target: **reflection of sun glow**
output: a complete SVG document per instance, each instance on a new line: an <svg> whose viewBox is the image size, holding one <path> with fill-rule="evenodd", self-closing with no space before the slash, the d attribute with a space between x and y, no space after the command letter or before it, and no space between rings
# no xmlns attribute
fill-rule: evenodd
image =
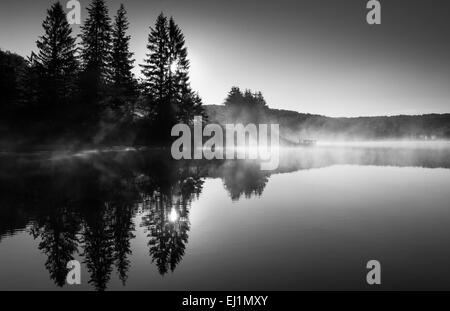
<svg viewBox="0 0 450 311"><path fill-rule="evenodd" d="M179 216L176 210L174 209L176 208L172 208L172 209L169 215L168 216L168 220L171 222L176 222L178 220Z"/></svg>

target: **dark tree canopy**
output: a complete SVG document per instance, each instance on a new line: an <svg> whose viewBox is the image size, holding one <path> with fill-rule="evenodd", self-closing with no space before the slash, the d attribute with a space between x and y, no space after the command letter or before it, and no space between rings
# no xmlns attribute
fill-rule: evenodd
<svg viewBox="0 0 450 311"><path fill-rule="evenodd" d="M72 35L72 30L67 21L65 13L61 4L57 1L47 12L47 16L42 25L45 32L36 43L38 51L33 63L37 67L43 86L42 92L45 100L53 100L66 98L72 94L74 90L74 83L78 68L78 61L76 55L76 50L75 39Z"/></svg>
<svg viewBox="0 0 450 311"><path fill-rule="evenodd" d="M237 87L233 86L228 94L227 98L225 100L225 105L228 106L242 105L244 102L244 97L239 87Z"/></svg>
<svg viewBox="0 0 450 311"><path fill-rule="evenodd" d="M167 90L165 89L167 76L169 69L169 59L167 47L168 43L167 22L167 18L161 13L157 18L154 28L150 28L150 34L149 34L147 47L148 51L147 57L144 64L142 66L142 73L145 77L144 84L144 92L150 99L152 103L156 106L162 105L167 96Z"/></svg>
<svg viewBox="0 0 450 311"><path fill-rule="evenodd" d="M112 41L111 34L112 30L111 25L111 20L108 14L108 10L105 4L104 0L93 0L87 9L88 13L88 17L83 26L81 35L82 41L82 57L84 70L97 75L97 77L103 81L109 81L111 74L110 70Z"/></svg>
<svg viewBox="0 0 450 311"><path fill-rule="evenodd" d="M189 74L190 64L187 58L187 49L184 36L180 28L171 16L168 27L169 41L169 60L170 66L168 83L169 97L170 102L176 107L176 111L177 121L190 124L196 115L206 117L202 107L202 101L199 95L192 90L189 81Z"/></svg>
<svg viewBox="0 0 450 311"><path fill-rule="evenodd" d="M242 92L239 87L231 87L231 89L224 103L227 108L230 112L231 121L241 122L246 123L254 123L256 124L264 121L267 109L268 109L266 102L261 92L253 92L248 89Z"/></svg>
<svg viewBox="0 0 450 311"><path fill-rule="evenodd" d="M0 121L9 123L13 117L14 110L17 109L17 104L20 99L21 83L21 79L27 66L26 60L22 57L13 53L0 50Z"/></svg>
<svg viewBox="0 0 450 311"><path fill-rule="evenodd" d="M120 5L112 23L105 0L92 0L87 9L87 15L81 30L79 48L60 1L51 6L43 23L44 34L37 39L37 50L26 60L18 56L0 51L0 79L1 83L0 132L9 132L10 141L20 140L23 145L43 145L64 142L71 146L87 144L100 145L165 145L172 141L171 130L176 123L181 122L192 125L194 116L200 115L206 118L200 96L191 89L189 78L189 62L184 34L173 18L168 19L162 12L157 18L155 25L151 27L147 45L148 52L142 68L143 79L138 82L133 73L134 55L130 48L131 37L128 33L129 23L124 5Z"/></svg>
<svg viewBox="0 0 450 311"><path fill-rule="evenodd" d="M132 51L131 53L129 47L131 37L126 33L129 27L129 23L126 16L127 12L122 4L117 12L112 32L112 81L115 88L125 89L129 91L133 90L135 86L134 79L132 72L134 60Z"/></svg>
<svg viewBox="0 0 450 311"><path fill-rule="evenodd" d="M189 81L189 62L187 58L187 50L183 33L172 17L168 20L162 13L158 17L155 26L151 28L147 46L148 52L145 62L141 67L144 78L144 94L146 98L146 104L144 108L150 119L153 119L155 127L152 132L163 140L170 140L170 130L175 123L180 122L191 124L195 115L204 115L202 107L202 102L199 96L191 89Z"/></svg>
<svg viewBox="0 0 450 311"><path fill-rule="evenodd" d="M69 119L73 97L76 91L76 83L79 65L76 54L77 50L71 27L68 23L62 6L58 1L47 11L47 15L42 25L45 33L36 41L37 52L32 54L21 80L21 97L19 109L16 113L17 124L21 124L27 135L44 136L46 141L68 132Z"/></svg>
<svg viewBox="0 0 450 311"><path fill-rule="evenodd" d="M267 104L261 92L260 91L256 92L252 92L250 89L246 89L243 94L239 87L233 86L228 94L228 95L224 102L226 106L231 107L246 107L254 109L255 108L266 108Z"/></svg>

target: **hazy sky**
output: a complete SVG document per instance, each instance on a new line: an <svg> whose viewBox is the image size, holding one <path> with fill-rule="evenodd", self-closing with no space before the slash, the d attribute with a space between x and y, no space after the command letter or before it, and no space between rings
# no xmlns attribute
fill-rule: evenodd
<svg viewBox="0 0 450 311"><path fill-rule="evenodd" d="M135 52L136 66L142 63L149 29L160 12L173 16L185 33L191 64L191 80L193 88L198 91L206 104L221 104L232 85L262 91L270 107L333 116L354 116L435 113L450 112L450 1L382 0L382 25L370 26L366 23L366 0L281 0L273 1L251 0L121 0L106 0L112 17L122 1L128 10L132 36L131 49ZM35 41L42 32L41 24L52 1L42 0L0 0L0 48L26 56L35 48ZM82 7L86 7L90 0L81 0ZM87 16L83 8L82 19Z"/></svg>

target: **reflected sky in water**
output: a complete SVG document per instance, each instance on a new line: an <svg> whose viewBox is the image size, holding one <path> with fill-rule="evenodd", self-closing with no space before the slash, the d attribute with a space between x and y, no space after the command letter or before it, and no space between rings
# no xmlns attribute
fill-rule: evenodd
<svg viewBox="0 0 450 311"><path fill-rule="evenodd" d="M445 144L403 145L323 145L285 150L281 155L280 166L275 172L260 171L257 161L174 161L162 151L115 150L77 154L1 154L0 160L0 289L81 290L263 290L338 289L369 289L365 282L367 260L378 259L382 266L382 289L450 289L446 281L450 276L446 263L450 260L450 191L450 148ZM73 259L82 261L82 286L65 286L66 263Z"/></svg>

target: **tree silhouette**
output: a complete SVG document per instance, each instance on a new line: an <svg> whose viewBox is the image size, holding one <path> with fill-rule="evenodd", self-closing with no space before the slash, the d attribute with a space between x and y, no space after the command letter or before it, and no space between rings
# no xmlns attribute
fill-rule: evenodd
<svg viewBox="0 0 450 311"><path fill-rule="evenodd" d="M82 27L82 32L81 36L82 40L82 57L84 70L95 74L97 78L103 81L109 81L111 76L111 71L110 67L111 63L111 48L112 40L111 36L112 30L111 25L111 21L108 15L108 10L105 4L104 0L93 0L87 9L88 13L88 17Z"/></svg>
<svg viewBox="0 0 450 311"><path fill-rule="evenodd" d="M16 54L9 52L5 52L0 49L0 133L7 131L2 137L6 137L6 134L11 135L10 129L12 126L16 127L18 122L24 116L20 116L16 113L19 109L19 102L21 98L21 79L24 75L24 73L27 68L27 63L24 58Z"/></svg>
<svg viewBox="0 0 450 311"><path fill-rule="evenodd" d="M90 276L89 284L92 284L97 291L105 291L111 276L112 268L115 260L114 251L114 245L113 214L111 205L105 202L103 208L95 207L95 210L85 216L86 220L83 236L85 263L86 263Z"/></svg>
<svg viewBox="0 0 450 311"><path fill-rule="evenodd" d="M187 49L185 45L185 39L181 30L172 17L171 17L168 24L168 29L169 69L168 85L167 85L169 100L176 108L177 121L187 124L191 124L195 116L198 115L206 117L202 107L202 101L198 94L192 91L189 80L189 72L190 64L187 58Z"/></svg>
<svg viewBox="0 0 450 311"><path fill-rule="evenodd" d="M38 247L47 257L45 265L50 274L50 276L57 286L61 287L66 284L66 277L68 272L67 263L73 259L73 255L77 252L79 242L77 236L79 229L79 219L66 207L58 207L50 215L41 220L32 227L32 233L35 239L39 237L41 240Z"/></svg>
<svg viewBox="0 0 450 311"><path fill-rule="evenodd" d="M146 101L145 109L149 117L153 122L152 130L154 139L158 137L161 143L170 139L170 130L175 122L175 112L174 108L169 100L167 87L168 73L170 69L168 46L167 18L161 13L157 18L154 28L150 28L150 32L147 45L148 53L143 65L141 65L144 78L143 84Z"/></svg>
<svg viewBox="0 0 450 311"><path fill-rule="evenodd" d="M167 18L161 13L157 18L154 28L150 28L150 33L148 37L148 41L147 48L149 51L145 60L145 64L141 65L143 74L145 78L144 83L144 93L149 97L154 107L150 107L150 110L157 112L163 108L158 106L163 106L167 98L166 81L167 73L169 70L169 64L167 47L168 43L167 24Z"/></svg>
<svg viewBox="0 0 450 311"><path fill-rule="evenodd" d="M230 196L233 201L238 201L243 194L246 198L250 198L253 196L261 196L269 179L270 175L267 172L261 171L258 163L254 163L242 161L234 161L226 164L222 173L223 183Z"/></svg>
<svg viewBox="0 0 450 311"><path fill-rule="evenodd" d="M38 50L37 54L32 53L32 58L30 62L29 79L34 79L27 87L31 87L30 92L35 94L28 94L31 102L30 108L34 118L40 125L41 134L54 136L65 128L67 120L67 111L70 107L71 100L76 90L76 79L79 65L76 55L76 50L75 39L72 35L72 30L67 21L62 5L57 1L47 12L47 16L42 25L44 29L44 34L38 39L36 43ZM53 117L58 115L58 119Z"/></svg>
<svg viewBox="0 0 450 311"><path fill-rule="evenodd" d="M149 231L148 236L150 239L148 243L152 260L156 265L160 274L163 275L170 271L174 271L184 255L187 242L188 242L188 233L190 226L188 215L188 208L182 204L182 199L172 193L168 193L155 192L153 197L147 201L148 216L143 217L142 226L147 227Z"/></svg>
<svg viewBox="0 0 450 311"><path fill-rule="evenodd" d="M155 161L160 163L155 168L148 173L149 181L145 187L147 195L143 196L143 206L147 213L142 219L141 225L147 229L149 240L148 244L150 255L153 261L156 265L160 274L164 275L170 271L174 271L176 267L181 261L185 253L186 245L188 241L188 233L190 229L189 212L192 200L199 195L203 187L203 181L193 167L185 166L179 163Z"/></svg>
<svg viewBox="0 0 450 311"><path fill-rule="evenodd" d="M230 107L241 105L244 103L244 97L239 87L233 86L228 94L227 98L225 100L225 104L226 106L232 108Z"/></svg>
<svg viewBox="0 0 450 311"><path fill-rule="evenodd" d="M112 42L111 31L112 33L111 21L108 15L108 10L105 4L104 0L93 0L88 9L88 16L82 28L81 39L82 39L81 46L82 44L81 54L83 69L80 82L81 89L79 110L76 115L78 123L86 126L89 135L93 135L100 118L105 101L108 94L108 86L111 81L111 60Z"/></svg>
<svg viewBox="0 0 450 311"><path fill-rule="evenodd" d="M150 28L147 47L148 52L142 68L143 78L139 84L132 73L134 60L130 47L131 36L127 34L129 24L125 7L121 5L112 23L104 0L92 0L87 9L87 17L81 29L79 49L62 6L59 2L52 5L43 23L44 33L37 41L37 52L32 52L27 61L4 52L0 53L1 102L0 107L0 134L7 134L9 140L21 142L24 147L39 145L49 146L56 144L79 146L87 144L96 145L166 145L172 140L171 129L176 123L181 122L192 125L194 116L201 115L206 122L207 117L199 94L193 91L190 85L186 42L182 31L173 18L167 19L162 12L157 18L154 27Z"/></svg>
<svg viewBox="0 0 450 311"><path fill-rule="evenodd" d="M26 60L12 53L0 51L0 145L27 149L39 147L94 145L98 146L127 145L165 145L172 140L170 133L174 124L180 122L192 125L194 115L202 115L206 118L201 98L190 86L188 53L183 33L173 18L168 19L161 12L148 37L148 52L142 68L144 78L140 84L132 76L133 55L129 48L130 37L127 33L129 24L124 6L120 6L112 27L105 0L92 0L87 10L88 16L81 30L81 48L79 52L71 28L67 22L62 5L58 2L51 6L43 23L44 34L37 39L37 50ZM207 107L209 118L218 117L224 123L279 123L281 139L288 144L298 144L299 138L326 140L345 137L356 139L446 139L450 137L449 114L432 114L417 116L405 116L354 118L332 118L289 111L269 109L261 92L244 91L234 86L225 101L225 107Z"/></svg>
<svg viewBox="0 0 450 311"><path fill-rule="evenodd" d="M256 124L261 123L265 117L267 112L267 104L261 92L253 92L248 89L242 92L239 87L232 87L224 103L228 110L230 119L229 122L244 123L252 123Z"/></svg>
<svg viewBox="0 0 450 311"><path fill-rule="evenodd" d="M128 203L130 202L123 202L123 204L117 205L114 210L114 221L112 227L114 238L115 259L115 263L119 276L119 278L124 286L128 277L128 272L130 264L127 256L131 254L130 245L130 240L135 237L133 233L134 229L134 225L132 221L132 218L134 214L133 206Z"/></svg>
<svg viewBox="0 0 450 311"><path fill-rule="evenodd" d="M142 66L142 72L144 76L144 93L147 98L146 105L147 113L154 122L154 130L158 136L164 141L170 140L170 132L173 125L178 122L183 122L188 124L192 123L194 115L205 115L202 108L202 102L198 94L194 93L191 88L189 82L189 62L187 58L187 50L183 33L172 17L168 22L166 17L161 13L158 17L154 28L151 28L147 47L149 51L145 62Z"/></svg>
<svg viewBox="0 0 450 311"><path fill-rule="evenodd" d="M204 109L202 100L199 95L199 94L189 89L185 89L185 90L181 92L181 96L178 108L177 119L178 117L179 122L186 124L193 124L193 120L195 116L202 116L204 123L208 121L208 115Z"/></svg>
<svg viewBox="0 0 450 311"><path fill-rule="evenodd" d="M45 83L42 91L45 95L46 100L64 99L73 94L75 79L78 67L78 62L76 56L76 50L75 39L72 35L72 30L67 21L65 13L61 4L57 2L48 10L48 14L42 25L46 33L37 41L38 52L34 60L38 68L41 80Z"/></svg>
<svg viewBox="0 0 450 311"><path fill-rule="evenodd" d="M111 63L113 91L113 108L127 108L126 112L130 112L130 101L135 99L136 91L136 84L132 72L134 60L133 58L133 53L130 52L129 47L130 36L126 34L129 26L129 23L126 17L126 10L122 3L116 15L112 33L112 52Z"/></svg>
<svg viewBox="0 0 450 311"><path fill-rule="evenodd" d="M254 101L256 105L262 108L266 108L268 107L267 104L266 100L265 100L263 95L262 92L259 91L254 94Z"/></svg>

